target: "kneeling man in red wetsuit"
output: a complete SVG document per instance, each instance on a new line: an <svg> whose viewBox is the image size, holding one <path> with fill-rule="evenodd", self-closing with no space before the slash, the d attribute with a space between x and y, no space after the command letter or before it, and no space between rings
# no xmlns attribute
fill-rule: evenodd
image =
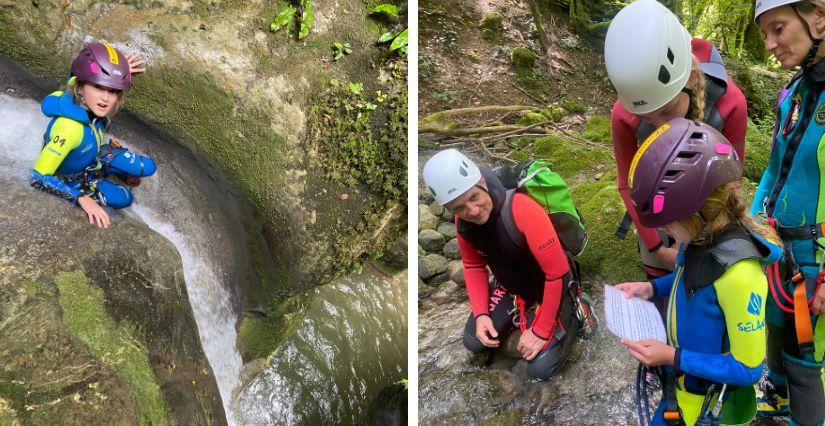
<svg viewBox="0 0 825 426"><path fill-rule="evenodd" d="M575 313L574 296L569 294L570 266L548 215L540 205L527 195L516 192L512 197L512 217L518 230L525 237L529 251L517 245L508 234L501 211L505 206L506 190L491 169L479 167L456 149L448 149L437 153L424 165L423 176L438 203L454 213L467 288L472 312L466 324L463 341L466 348L475 353L499 347L509 332L518 326L523 330L517 347L528 364L528 374L533 378L544 380L555 374L569 355L581 324ZM488 265L494 277L490 285L487 270Z"/></svg>

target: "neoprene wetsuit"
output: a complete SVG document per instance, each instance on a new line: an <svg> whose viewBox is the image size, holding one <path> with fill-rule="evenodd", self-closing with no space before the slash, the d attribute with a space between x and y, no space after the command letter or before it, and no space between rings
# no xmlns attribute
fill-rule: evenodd
<svg viewBox="0 0 825 426"><path fill-rule="evenodd" d="M655 229L641 226L631 201L627 183L630 165L639 146L646 136L637 133L643 123L640 118L627 111L617 99L611 113L613 146L617 167L617 184L620 194L638 232L646 271L650 277L660 276L670 272L652 253L663 245L663 240L666 236ZM715 79L726 85L724 93L716 101L714 114L719 113L715 121L721 121L724 125L719 129L734 147L741 161L744 162L745 154L745 137L747 121L747 109L744 95L725 72L718 53L710 42L702 39L694 38L691 42L692 51L706 75L706 80Z"/></svg>
<svg viewBox="0 0 825 426"><path fill-rule="evenodd" d="M667 372L675 373L676 396L686 424L691 425L696 422L706 393L711 385L728 384L728 396L734 393L747 393L744 399L753 402L755 395L753 385L761 376L765 354L765 302L768 295L767 281L761 265L775 262L782 254L778 246L745 231L737 224L722 230L710 246L681 245L675 271L665 276L653 280L654 297L668 298L666 325L668 344L676 349L673 367L666 367ZM664 424L662 414L666 404L662 403L654 418L654 424Z"/></svg>
<svg viewBox="0 0 825 426"><path fill-rule="evenodd" d="M481 168L482 175L486 180L493 207L488 221L482 226L456 219L457 235L472 312L465 328L465 346L475 352L486 349L475 336L475 318L482 315L490 315L502 341L513 326L511 314L514 308L511 294L517 295L526 307L539 306L536 312L529 310L525 325L538 337L551 342L529 365L528 372L531 376L544 379L550 377L566 359L580 325L572 309L571 297L565 294L570 268L551 221L542 207L527 195L516 192L513 199L512 212L516 226L526 239L529 251L519 248L509 236L501 220L500 211L504 203L505 191L499 180L489 169ZM487 265L500 285L491 289L488 283Z"/></svg>
<svg viewBox="0 0 825 426"><path fill-rule="evenodd" d="M97 118L87 110L76 104L72 94L58 91L47 96L41 104L41 111L51 119L44 134L44 146L33 168L31 180L32 186L74 202L82 195L89 195L103 205L118 208L128 207L133 201L131 189L107 178L112 175L139 177L149 176L155 173L155 164L150 158L132 153L125 149L108 144L103 144L103 133L108 125L108 118Z"/></svg>
<svg viewBox="0 0 825 426"><path fill-rule="evenodd" d="M788 227L819 229L825 221L825 116L825 60L799 72L780 95L769 162L756 191L751 209L752 214L763 213L777 221L779 233L806 279L806 297L811 299L816 287L816 278L820 271L823 238L814 239L809 231L806 236L790 235ZM825 356L825 325L822 316L810 315L815 341L813 353L802 353L797 337L794 313L783 312L772 296L768 304L768 377L779 386L788 386L791 420L800 424L822 424L825 419L825 392L822 380L816 380ZM793 294L794 287L787 276L782 278L785 293Z"/></svg>

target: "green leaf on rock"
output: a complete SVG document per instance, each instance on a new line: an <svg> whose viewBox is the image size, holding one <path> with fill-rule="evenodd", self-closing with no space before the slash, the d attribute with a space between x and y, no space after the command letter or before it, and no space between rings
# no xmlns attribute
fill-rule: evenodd
<svg viewBox="0 0 825 426"><path fill-rule="evenodd" d="M395 18L399 17L398 10L396 6L392 4L384 4L380 4L375 7L371 13L373 15L384 15Z"/></svg>
<svg viewBox="0 0 825 426"><path fill-rule="evenodd" d="M305 38L308 34L310 30L313 23L314 18L312 12L312 2L306 1L303 12L298 38L301 39Z"/></svg>
<svg viewBox="0 0 825 426"><path fill-rule="evenodd" d="M278 14L274 19L270 26L270 30L274 33L284 26L287 25L294 16L296 12L296 7L290 6Z"/></svg>
<svg viewBox="0 0 825 426"><path fill-rule="evenodd" d="M390 47L390 51L394 51L406 47L408 44L408 29L406 29L394 39Z"/></svg>

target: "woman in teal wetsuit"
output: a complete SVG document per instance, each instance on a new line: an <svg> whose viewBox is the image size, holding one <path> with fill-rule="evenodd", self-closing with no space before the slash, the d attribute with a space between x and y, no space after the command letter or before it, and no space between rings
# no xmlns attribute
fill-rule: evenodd
<svg viewBox="0 0 825 426"><path fill-rule="evenodd" d="M653 424L693 424L708 414L702 410L704 398L724 401L723 424L747 423L755 412L755 394L753 386L762 373L765 351L765 304L768 288L762 265L775 262L781 255L780 247L771 242L778 239L770 227L755 223L746 212L746 205L737 190L742 169L733 146L717 131L705 123L679 118L670 121L652 134L639 149L632 162L629 185L634 208L644 226L663 229L680 244L674 273L646 282L630 282L617 285L629 296L669 298L666 317L667 345L657 340L623 341L632 357L648 366L663 366L666 373L664 398L653 419Z"/></svg>
<svg viewBox="0 0 825 426"><path fill-rule="evenodd" d="M791 424L822 425L825 420L825 392L820 375L825 347L825 287L821 284L825 223L825 91L825 48L821 44L825 31L825 0L758 0L756 4L755 19L765 37L765 49L771 52L784 69L802 68L780 94L769 162L756 191L751 209L752 214L762 214L773 221L785 246L786 261L784 271L773 270L771 274L771 296L768 300L768 349L767 353L768 373L760 383L759 416L790 415Z"/></svg>
<svg viewBox="0 0 825 426"><path fill-rule="evenodd" d="M108 44L94 43L84 47L73 62L72 73L65 91L58 91L46 96L41 106L43 113L51 119L44 134L43 148L32 170L31 186L74 202L86 212L90 222L104 228L109 226L109 215L100 207L124 208L132 204L133 198L130 187L137 186L140 177L149 176L155 173L155 164L150 158L132 153L114 141L104 145L103 132L108 128L110 117L121 106L123 93L131 87L132 74L143 71L141 57L125 56Z"/></svg>

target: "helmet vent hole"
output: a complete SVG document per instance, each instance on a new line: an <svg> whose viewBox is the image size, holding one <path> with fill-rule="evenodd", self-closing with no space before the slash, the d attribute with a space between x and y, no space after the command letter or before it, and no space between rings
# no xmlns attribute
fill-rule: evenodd
<svg viewBox="0 0 825 426"><path fill-rule="evenodd" d="M428 187L432 194L437 195L437 192L430 186L428 186Z"/></svg>
<svg viewBox="0 0 825 426"><path fill-rule="evenodd" d="M672 65L674 65L675 56L670 48L668 48L667 54L667 58L671 64Z"/></svg>
<svg viewBox="0 0 825 426"><path fill-rule="evenodd" d="M695 152L689 152L683 151L678 153L674 163L679 164L694 164L701 157L699 153Z"/></svg>
<svg viewBox="0 0 825 426"><path fill-rule="evenodd" d="M685 173L681 170L667 170L663 179L669 182L674 182Z"/></svg>
<svg viewBox="0 0 825 426"><path fill-rule="evenodd" d="M110 76L110 74L105 68L101 67L100 69L102 73L108 76Z"/></svg>
<svg viewBox="0 0 825 426"><path fill-rule="evenodd" d="M658 80L663 84L667 84L669 83L671 78L670 74L664 66L665 65L660 65L659 73L658 76Z"/></svg>
<svg viewBox="0 0 825 426"><path fill-rule="evenodd" d="M707 143L707 134L706 134L702 132L693 132L690 137L691 141L692 142L696 141L700 141L703 145Z"/></svg>
<svg viewBox="0 0 825 426"><path fill-rule="evenodd" d="M462 176L467 177L468 175L468 173L465 167L459 167L459 171Z"/></svg>

